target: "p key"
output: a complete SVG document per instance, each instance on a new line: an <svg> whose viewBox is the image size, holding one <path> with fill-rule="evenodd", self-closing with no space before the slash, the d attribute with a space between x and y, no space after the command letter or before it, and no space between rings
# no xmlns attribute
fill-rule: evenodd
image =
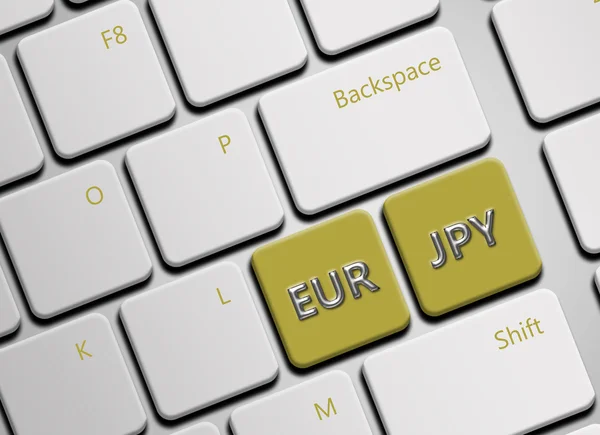
<svg viewBox="0 0 600 435"><path fill-rule="evenodd" d="M20 435L56 434L65 435L80 435L84 433L92 435L132 435L140 433L146 425L146 416L108 320L99 314L91 314L0 350L0 396L14 432Z"/></svg>
<svg viewBox="0 0 600 435"><path fill-rule="evenodd" d="M63 158L72 158L158 124L172 117L175 110L174 101L137 7L129 0L122 0L23 39L18 46L18 55L56 152Z"/></svg>
<svg viewBox="0 0 600 435"><path fill-rule="evenodd" d="M371 431L351 380L345 372L334 371L236 409L231 415L230 424L235 435L308 435L372 435Z"/></svg>
<svg viewBox="0 0 600 435"><path fill-rule="evenodd" d="M149 277L152 267L151 262L115 171L107 161L97 161L0 199L0 229L30 306L35 315L41 318L48 318L142 281Z"/></svg>

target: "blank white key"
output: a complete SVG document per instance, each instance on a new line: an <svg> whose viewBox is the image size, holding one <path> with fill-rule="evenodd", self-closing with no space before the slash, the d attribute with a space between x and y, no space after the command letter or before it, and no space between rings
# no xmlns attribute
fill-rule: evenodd
<svg viewBox="0 0 600 435"><path fill-rule="evenodd" d="M515 435L529 432L589 408L594 402L595 394L557 298L550 290L539 290L471 317L407 343L371 356L365 361L363 372L388 435L406 434L417 435L445 434L452 435Z"/></svg>
<svg viewBox="0 0 600 435"><path fill-rule="evenodd" d="M5 58L0 55L0 179L0 186L36 172L42 167L44 158L29 118L19 94Z"/></svg>
<svg viewBox="0 0 600 435"><path fill-rule="evenodd" d="M297 207L305 214L313 214L484 146L490 140L490 131L452 34L446 29L436 28L394 44L268 94L260 100L259 109Z"/></svg>
<svg viewBox="0 0 600 435"><path fill-rule="evenodd" d="M18 55L56 152L63 158L72 158L158 124L172 117L175 110L174 101L137 7L128 0L121 0L26 38L18 44Z"/></svg>
<svg viewBox="0 0 600 435"><path fill-rule="evenodd" d="M20 326L20 315L5 277L1 268L0 271L0 337L4 336L13 332Z"/></svg>
<svg viewBox="0 0 600 435"><path fill-rule="evenodd" d="M126 301L121 308L121 317L159 414L170 421L269 382L277 376L278 365L241 272L237 266L231 263L222 263Z"/></svg>
<svg viewBox="0 0 600 435"><path fill-rule="evenodd" d="M598 78L600 59L597 55L597 42L600 38L600 2L592 0L504 0L493 7L492 18L530 116L537 122L548 122L592 104L600 101L600 82Z"/></svg>
<svg viewBox="0 0 600 435"><path fill-rule="evenodd" d="M235 409L231 416L230 425L235 435L282 435L335 435L341 434L362 435L371 435L371 431L351 380L345 372L334 371Z"/></svg>
<svg viewBox="0 0 600 435"><path fill-rule="evenodd" d="M584 428L571 433L570 435L600 435L600 425L596 424L594 424Z"/></svg>
<svg viewBox="0 0 600 435"><path fill-rule="evenodd" d="M20 27L48 16L53 11L54 5L54 0L2 0L0 3L0 35Z"/></svg>
<svg viewBox="0 0 600 435"><path fill-rule="evenodd" d="M571 125L549 134L544 140L544 150L557 184L581 245L588 253L600 253L600 147L597 142L600 135L600 114L582 121Z"/></svg>
<svg viewBox="0 0 600 435"><path fill-rule="evenodd" d="M331 55L339 53L395 31L435 15L439 8L439 0L373 0L363 1L331 0L301 0L319 48L325 53Z"/></svg>
<svg viewBox="0 0 600 435"><path fill-rule="evenodd" d="M41 318L48 318L142 281L149 277L152 267L149 257L114 168L106 161L97 161L3 198L0 202L0 228L29 304L35 315Z"/></svg>
<svg viewBox="0 0 600 435"><path fill-rule="evenodd" d="M238 110L228 110L133 147L127 153L126 161L164 260L172 266L180 266L277 228L282 224L284 216L283 211L247 120L243 113Z"/></svg>
<svg viewBox="0 0 600 435"><path fill-rule="evenodd" d="M91 314L0 350L0 395L14 432L19 435L59 434L64 435L131 435L140 433L146 425L146 415L143 409L108 320L100 314Z"/></svg>
<svg viewBox="0 0 600 435"><path fill-rule="evenodd" d="M202 0L149 0L150 4L187 99L193 105L202 107L301 68L307 60L307 52L289 7L287 0Z"/></svg>
<svg viewBox="0 0 600 435"><path fill-rule="evenodd" d="M219 431L218 431L217 427L210 423L202 423L178 432L177 432L172 435L220 435Z"/></svg>

